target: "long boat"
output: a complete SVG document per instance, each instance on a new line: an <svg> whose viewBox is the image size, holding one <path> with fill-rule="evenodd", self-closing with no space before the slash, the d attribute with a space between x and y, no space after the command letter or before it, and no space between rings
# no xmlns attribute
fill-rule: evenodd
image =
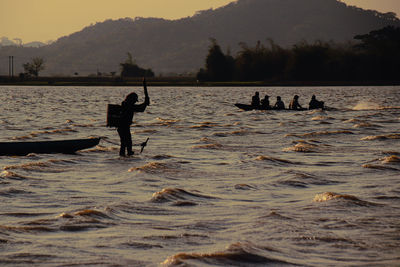
<svg viewBox="0 0 400 267"><path fill-rule="evenodd" d="M80 150L90 148L99 144L100 138L88 138L84 139L57 140L45 141L33 141L27 142L23 141L19 142L0 142L0 156L9 155L16 155L21 156L26 155L30 153L45 154L60 153L68 154L72 154Z"/></svg>
<svg viewBox="0 0 400 267"><path fill-rule="evenodd" d="M248 104L236 103L237 104L233 104L240 109L245 110L243 111L260 110L276 110L280 111L286 110L290 110L292 109L280 109L280 110L272 108L268 109L257 108L253 106ZM309 109L303 108L302 109L291 110L293 111L304 111Z"/></svg>

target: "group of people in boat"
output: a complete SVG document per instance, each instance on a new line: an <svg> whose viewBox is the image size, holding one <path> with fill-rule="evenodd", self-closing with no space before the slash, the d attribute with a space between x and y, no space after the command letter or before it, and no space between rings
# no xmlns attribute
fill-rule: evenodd
<svg viewBox="0 0 400 267"><path fill-rule="evenodd" d="M274 105L270 105L269 99L269 95L265 95L263 99L260 100L259 92L255 92L255 93L252 97L251 106L255 108L253 109L266 110L272 110L270 109L278 110L282 110L286 109L285 105L280 96L277 96L277 99ZM308 109L312 110L313 109L323 109L324 107L324 102L322 101L317 100L315 95L313 95L309 103L309 105ZM299 103L299 96L295 95L291 101L288 108L290 110L302 110L307 109L302 107Z"/></svg>

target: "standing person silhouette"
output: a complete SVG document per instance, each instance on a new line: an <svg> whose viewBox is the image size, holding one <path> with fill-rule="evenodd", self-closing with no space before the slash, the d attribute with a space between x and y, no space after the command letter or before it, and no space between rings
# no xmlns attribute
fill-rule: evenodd
<svg viewBox="0 0 400 267"><path fill-rule="evenodd" d="M143 78L143 86L144 90L145 100L142 104L135 104L138 100L138 95L134 92L133 92L126 96L125 100L121 104L121 113L120 122L117 131L120 137L120 141L121 143L119 155L121 156L125 156L125 151L127 151L128 156L134 154L132 147L132 139L130 129L132 123L133 117L135 112L144 112L146 108L150 104L150 100L148 94L146 80L147 79Z"/></svg>

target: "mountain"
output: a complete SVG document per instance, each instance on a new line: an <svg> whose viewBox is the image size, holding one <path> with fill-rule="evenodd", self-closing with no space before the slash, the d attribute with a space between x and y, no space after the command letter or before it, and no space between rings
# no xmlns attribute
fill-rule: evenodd
<svg viewBox="0 0 400 267"><path fill-rule="evenodd" d="M253 47L259 39L262 43L269 39L282 46L290 46L300 41L313 42L317 40L344 42L352 40L355 35L362 34L391 25L400 26L400 20L392 13L385 14L370 10L365 10L347 5L337 0L239 0L217 9L197 12L194 16L175 20L168 20L156 18L144 18L109 20L86 27L81 31L61 38L52 44L37 48L26 48L7 46L0 48L0 58L6 58L13 54L16 68L36 56L46 58L46 69L41 75L72 75L76 73L86 75L99 72L107 73L120 70L119 64L127 59L127 52L131 53L139 66L153 69L157 75L165 75L172 72L180 73L195 72L204 64L211 38L216 39L223 49L236 53L240 47L238 43L245 43ZM8 64L0 62L0 74L8 74ZM23 70L17 68L16 73Z"/></svg>
<svg viewBox="0 0 400 267"><path fill-rule="evenodd" d="M15 41L10 40L8 37L4 37L0 38L0 47L5 46L14 46L31 47L39 47L47 45L45 43L34 41L36 42L31 42L23 44L22 45L22 40L18 38L14 39Z"/></svg>

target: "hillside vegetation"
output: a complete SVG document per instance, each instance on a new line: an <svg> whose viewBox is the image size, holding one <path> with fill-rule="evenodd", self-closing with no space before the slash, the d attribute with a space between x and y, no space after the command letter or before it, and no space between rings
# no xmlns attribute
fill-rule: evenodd
<svg viewBox="0 0 400 267"><path fill-rule="evenodd" d="M211 38L217 40L222 49L234 55L240 50L240 43L251 45L271 39L281 47L289 47L301 41L313 42L317 40L341 42L352 40L355 35L367 33L389 25L400 26L400 22L393 13L384 14L374 11L355 8L336 0L239 0L218 9L201 11L190 17L174 20L169 20L154 18L125 18L117 20L109 20L86 27L81 31L61 38L52 44L37 48L27 48L12 46L0 47L0 75L8 74L8 56L14 55L15 74L22 71L22 64L34 57L43 57L46 62L46 68L41 75L84 75L100 73L120 72L120 63L124 61L128 52L132 54L133 58L137 64L145 68L150 68L158 75L167 75L171 73L195 73L204 65Z"/></svg>

